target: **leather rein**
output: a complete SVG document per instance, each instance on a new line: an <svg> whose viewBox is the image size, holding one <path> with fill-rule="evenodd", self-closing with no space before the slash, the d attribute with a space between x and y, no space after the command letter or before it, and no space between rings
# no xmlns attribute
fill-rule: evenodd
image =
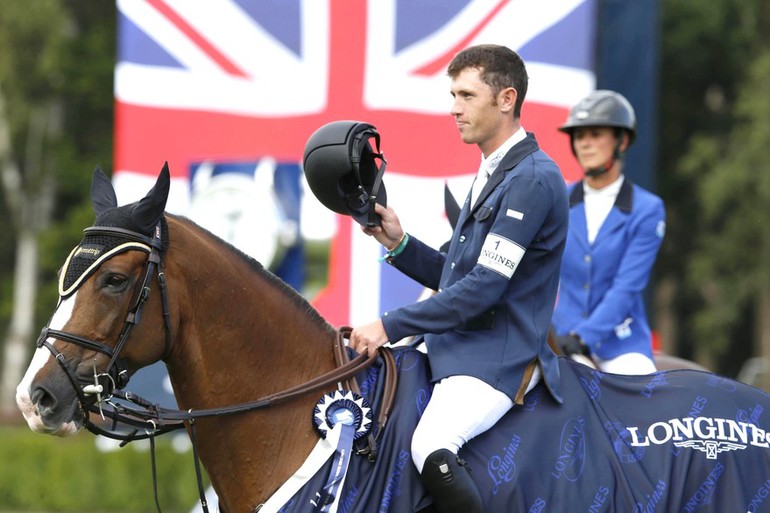
<svg viewBox="0 0 770 513"><path fill-rule="evenodd" d="M378 357L361 354L349 360L345 340L353 329L346 327L339 328L333 347L336 368L299 385L244 403L215 408L179 410L162 407L122 389L129 381L127 369L119 354L125 346L134 326L140 321L143 308L150 294L153 275L158 277L165 329L165 351L162 360L170 353L171 335L167 289L161 254L161 223L157 224L152 238L126 229L107 227L89 227L84 233L117 236L147 245L149 254L145 266L144 278L140 283L116 344L112 346L78 335L45 327L37 340L36 347L45 347L52 353L75 389L83 416L84 426L92 433L121 441L121 447L135 440L150 439L153 456L153 478L156 505L159 510L154 459L154 437L172 431L185 428L185 423L189 424L201 503L204 512L208 512L198 454L195 423L197 419L238 414L274 406L336 383L340 389L344 383L351 391L361 393L354 376L371 366ZM104 354L110 358L105 370L99 374L94 367L93 383L83 384L62 353L54 347L49 338L56 339ZM377 434L369 434L367 446L358 450L373 460L376 456L376 441L387 423L395 394L396 382L395 360L389 348L380 348L380 353L385 363L386 381L382 404L378 413ZM112 428L106 429L90 421L89 412L112 419ZM118 422L133 427L128 433L118 431Z"/></svg>

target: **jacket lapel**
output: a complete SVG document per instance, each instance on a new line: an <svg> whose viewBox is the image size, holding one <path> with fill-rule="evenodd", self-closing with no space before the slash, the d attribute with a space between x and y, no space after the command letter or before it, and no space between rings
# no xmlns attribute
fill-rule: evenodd
<svg viewBox="0 0 770 513"><path fill-rule="evenodd" d="M594 246L598 245L611 234L620 228L625 225L633 206L633 185L627 176L624 180L613 207L598 232L594 242Z"/></svg>
<svg viewBox="0 0 770 513"><path fill-rule="evenodd" d="M539 146L535 138L534 134L528 132L526 138L512 147L506 154L481 191L477 200L469 212L468 217L471 217L493 191L506 177L508 172L517 166L525 157L538 150ZM466 220L463 217L462 221Z"/></svg>

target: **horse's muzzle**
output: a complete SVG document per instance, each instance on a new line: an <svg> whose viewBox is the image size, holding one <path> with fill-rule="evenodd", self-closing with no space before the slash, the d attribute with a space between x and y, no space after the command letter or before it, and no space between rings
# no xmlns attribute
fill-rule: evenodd
<svg viewBox="0 0 770 513"><path fill-rule="evenodd" d="M16 397L17 404L30 429L36 432L64 437L76 434L83 427L83 415L76 395L71 391L71 387L61 389L48 383L34 383L29 387L18 386Z"/></svg>

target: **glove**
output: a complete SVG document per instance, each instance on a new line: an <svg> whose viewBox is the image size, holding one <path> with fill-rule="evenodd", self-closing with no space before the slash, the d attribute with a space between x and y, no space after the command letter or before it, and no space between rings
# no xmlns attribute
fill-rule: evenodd
<svg viewBox="0 0 770 513"><path fill-rule="evenodd" d="M559 335L555 336L556 343L562 352L567 356L575 354L586 356L590 355L589 349L577 334L570 334L568 335Z"/></svg>

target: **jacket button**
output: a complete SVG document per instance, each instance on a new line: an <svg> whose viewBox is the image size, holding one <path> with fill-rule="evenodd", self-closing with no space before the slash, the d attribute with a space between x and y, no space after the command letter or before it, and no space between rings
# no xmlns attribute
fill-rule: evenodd
<svg viewBox="0 0 770 513"><path fill-rule="evenodd" d="M587 290L590 288L590 284L588 283L584 283L583 287L586 291Z"/></svg>
<svg viewBox="0 0 770 513"><path fill-rule="evenodd" d="M454 269L455 268L455 264L453 261L450 266L451 269Z"/></svg>
<svg viewBox="0 0 770 513"><path fill-rule="evenodd" d="M587 253L584 257L585 264L586 263L590 263L591 261L591 256L588 254Z"/></svg>
<svg viewBox="0 0 770 513"><path fill-rule="evenodd" d="M466 238L465 235L461 235L459 238L459 242L462 243L464 242Z"/></svg>

